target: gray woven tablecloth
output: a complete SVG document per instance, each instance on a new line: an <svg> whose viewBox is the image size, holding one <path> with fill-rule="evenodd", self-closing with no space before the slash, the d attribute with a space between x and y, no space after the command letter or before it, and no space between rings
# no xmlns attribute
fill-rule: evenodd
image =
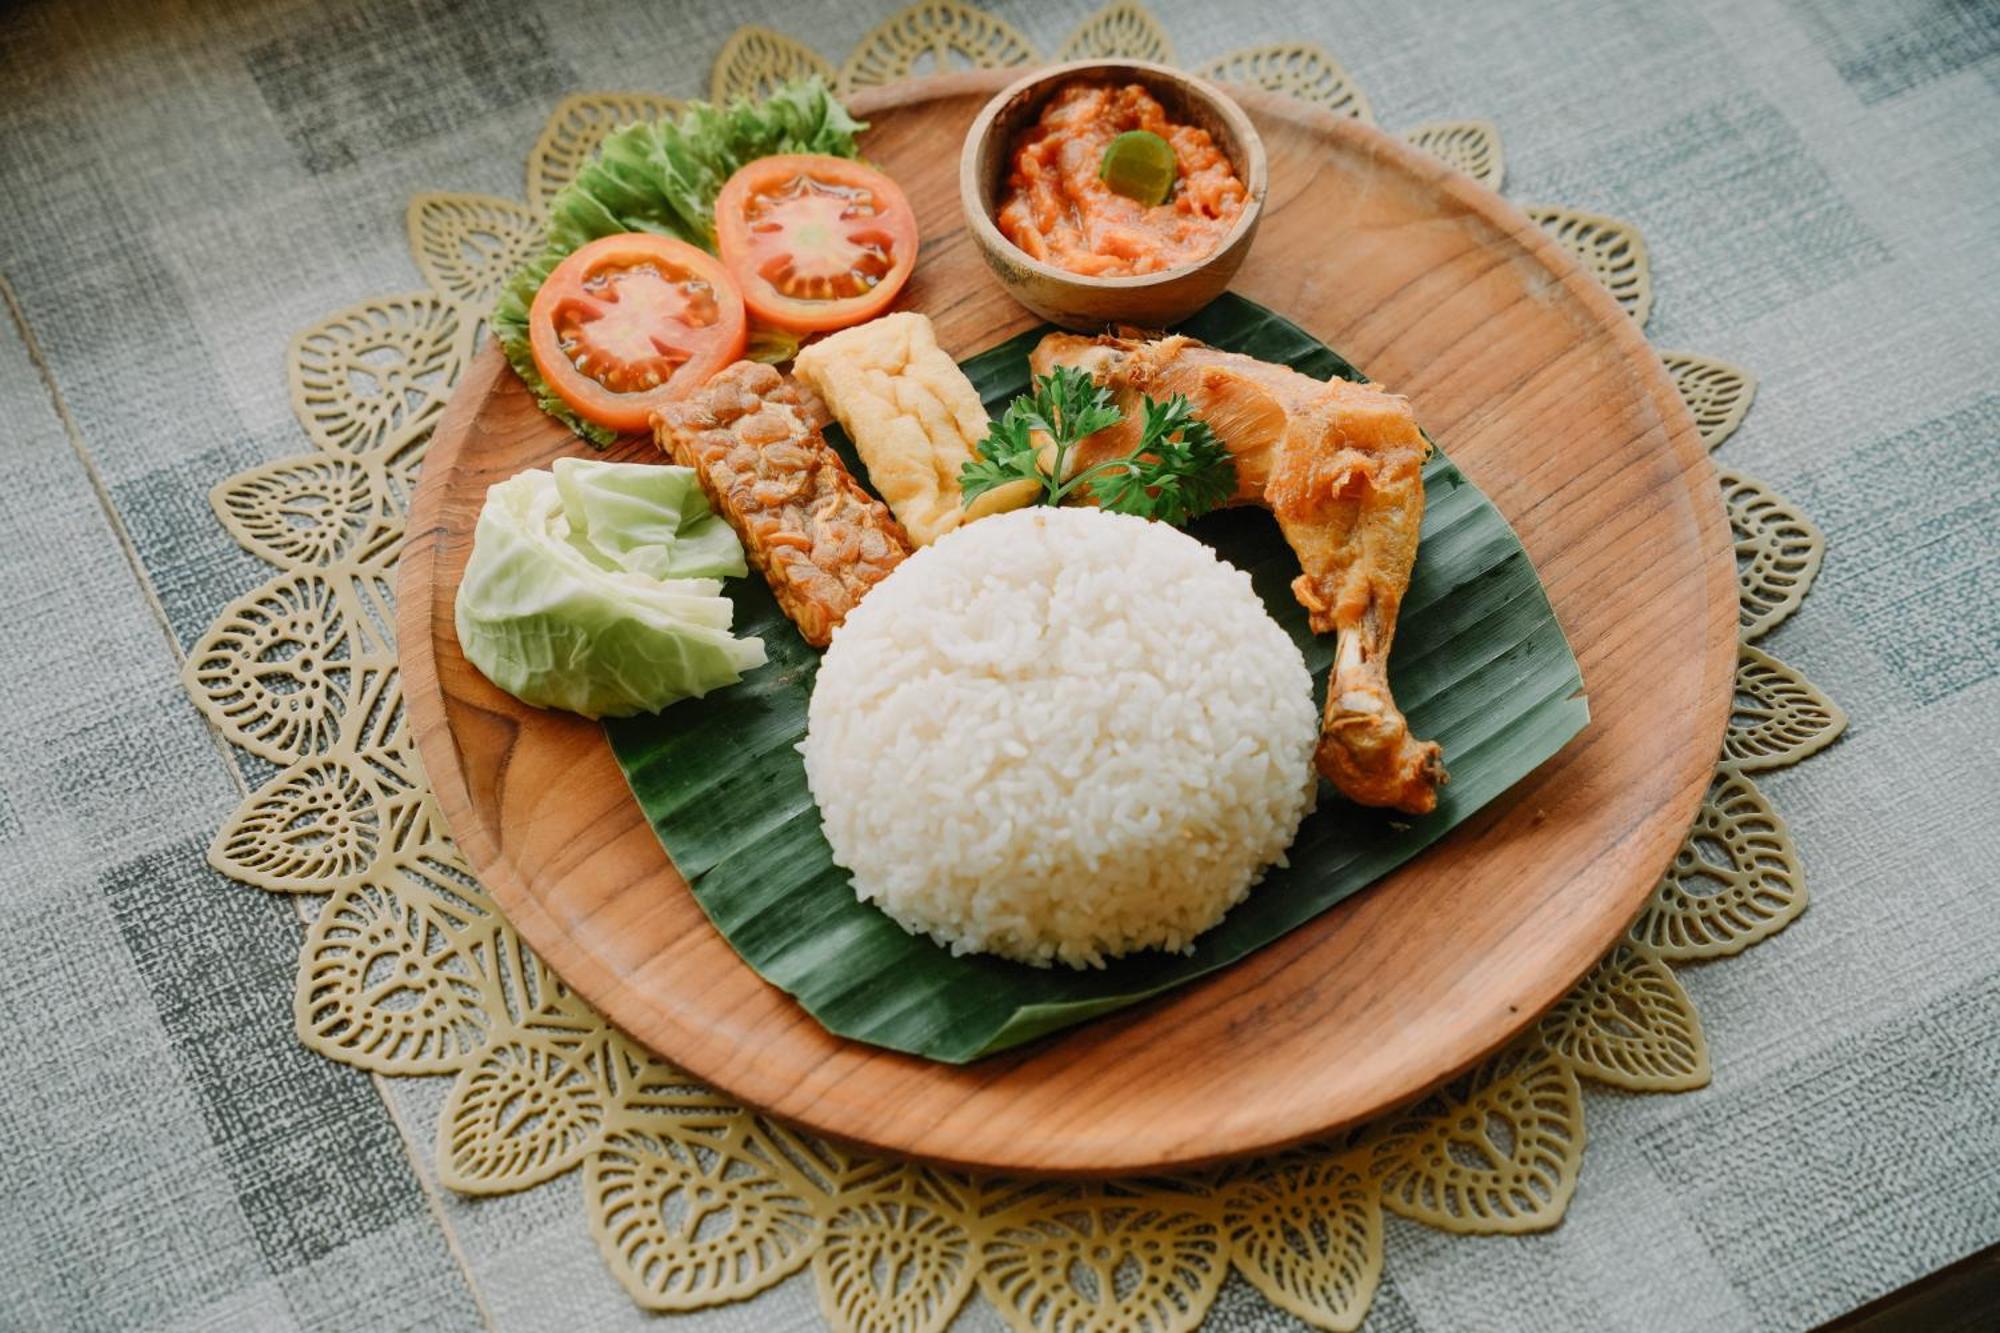
<svg viewBox="0 0 2000 1333"><path fill-rule="evenodd" d="M292 332L356 299L418 286L403 236L402 205L419 188L517 192L524 150L562 94L609 87L698 94L723 38L745 21L780 27L839 57L893 5L744 1L700 7L649 0L361 0L357 3L16 4L0 9L0 553L0 1328L602 1328L647 1323L607 1274L584 1227L577 1175L515 1197L462 1200L429 1179L441 1081L375 1082L295 1044L290 1001L301 927L289 903L223 880L203 863L205 841L241 799L224 752L181 692L176 659L225 601L266 576L214 520L204 494L222 476L305 447L286 400L283 349ZM1255 40L1315 40L1337 53L1391 129L1435 117L1488 116L1504 131L1512 193L1631 218L1652 247L1656 344L1721 355L1762 378L1757 409L1723 453L1795 501L1829 536L1824 572L1801 612L1765 642L1850 710L1849 734L1812 763L1759 779L1793 826L1814 901L1804 919L1747 957L1682 973L1707 1025L1714 1085L1677 1097L1593 1093L1583 1180L1560 1230L1518 1239L1462 1239L1390 1219L1388 1272L1370 1318L1376 1329L1792 1329L1853 1307L2000 1239L2000 135L2000 6L1984 0L1254 4L1153 0L1187 64ZM751 1304L685 1317L689 1327L758 1330L818 1324L804 1274ZM989 4L1051 51L1092 5ZM1237 1281L1214 1308L1218 1328L1288 1325Z"/></svg>

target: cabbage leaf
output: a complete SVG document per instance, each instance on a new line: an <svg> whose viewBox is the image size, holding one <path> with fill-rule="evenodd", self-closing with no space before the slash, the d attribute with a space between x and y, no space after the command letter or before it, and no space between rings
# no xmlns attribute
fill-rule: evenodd
<svg viewBox="0 0 2000 1333"><path fill-rule="evenodd" d="M728 685L767 660L762 640L731 635L734 611L720 580L747 573L743 550L733 531L710 509L691 468L562 458L550 470L529 470L489 489L475 529L474 548L455 600L458 639L468 660L501 689L532 705L565 709L593 718L656 713L675 701Z"/></svg>

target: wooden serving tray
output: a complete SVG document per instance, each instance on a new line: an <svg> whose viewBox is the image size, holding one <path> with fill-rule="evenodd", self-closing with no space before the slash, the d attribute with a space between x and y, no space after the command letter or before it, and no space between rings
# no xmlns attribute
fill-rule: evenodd
<svg viewBox="0 0 2000 1333"><path fill-rule="evenodd" d="M451 607L487 486L584 446L542 415L491 344L472 362L435 433L417 492L399 578L403 686L428 776L460 849L521 934L569 984L656 1052L749 1104L835 1138L955 1165L1036 1172L1123 1173L1193 1165L1318 1137L1402 1103L1494 1050L1562 995L1611 945L1667 866L1711 777L1732 695L1737 597L1731 535L1706 451L1656 354L1607 292L1522 213L1442 164L1373 128L1284 98L1239 92L1269 150L1271 189L1260 235L1233 288L1293 319L1415 403L1418 418L1519 529L1582 664L1594 720L1562 753L1402 870L1223 972L1151 1002L967 1067L951 1067L835 1038L742 962L709 923L652 834L595 723L523 706L488 683L459 653ZM961 358L1035 324L991 278L961 224L956 177L962 135L984 101L1020 71L981 71L910 81L856 95L852 110L872 124L863 151L904 185L923 229L923 257L900 305L929 313L946 348ZM653 447L630 442L619 454L657 460Z"/></svg>

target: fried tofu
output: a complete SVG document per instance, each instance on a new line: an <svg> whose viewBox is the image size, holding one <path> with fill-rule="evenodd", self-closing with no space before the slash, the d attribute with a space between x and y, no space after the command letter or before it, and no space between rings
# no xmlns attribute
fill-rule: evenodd
<svg viewBox="0 0 2000 1333"><path fill-rule="evenodd" d="M928 545L966 521L1026 504L1037 493L1034 483L1016 483L991 491L964 508L959 478L963 466L974 457L990 425L983 405L970 381L938 343L931 322L921 314L907 312L888 315L834 334L800 351L793 372L821 397L854 443L872 482L916 545Z"/></svg>

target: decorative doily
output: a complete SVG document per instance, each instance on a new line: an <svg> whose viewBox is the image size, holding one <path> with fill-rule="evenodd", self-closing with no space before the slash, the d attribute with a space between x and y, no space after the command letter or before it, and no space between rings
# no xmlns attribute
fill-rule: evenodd
<svg viewBox="0 0 2000 1333"><path fill-rule="evenodd" d="M478 194L419 194L407 213L412 255L427 289L365 301L315 324L290 346L291 399L315 451L236 474L211 493L216 515L240 543L279 571L224 610L190 655L185 682L226 740L275 767L215 837L208 859L226 875L269 891L312 896L294 1003L299 1039L330 1058L383 1075L452 1075L436 1143L442 1182L470 1195L520 1190L581 1165L591 1228L614 1275L646 1309L681 1310L746 1299L810 1264L824 1316L839 1329L941 1330L975 1289L1017 1328L1179 1330L1198 1323L1232 1267L1274 1304L1321 1329L1354 1329L1367 1311L1383 1266L1383 1210L1466 1235L1531 1232L1557 1225L1578 1179L1585 1140L1583 1080L1643 1093L1702 1087L1711 1071L1700 1022L1671 965L1734 954L1780 930L1805 908L1805 880L1787 828L1750 775L1800 760L1837 737L1846 718L1820 690L1752 643L1795 611L1817 572L1825 542L1813 524L1761 481L1728 469L1720 475L1738 550L1742 602L1737 702L1713 785L1675 861L1623 941L1568 997L1501 1055L1422 1102L1342 1139L1209 1173L1091 1185L984 1180L841 1151L738 1106L642 1050L569 992L526 948L458 858L423 782L403 716L390 609L392 567L422 451L504 275L537 248L538 214L614 125L673 111L676 101L647 92L568 98L528 154L525 203ZM955 0L927 0L873 30L838 69L796 40L763 27L742 28L722 48L708 93L717 100L816 71L850 89L955 65L1022 65L1040 58L1019 30ZM1653 301L1645 244L1631 223L1567 208L1529 208L1643 323ZM1368 102L1328 53L1306 44L1244 49L1203 70L1372 120ZM1749 374L1709 357L1669 351L1663 358L1711 448L1737 429L1755 393ZM1173 59L1173 44L1143 7L1121 1L1085 21L1057 53ZM1467 119L1413 127L1407 139L1495 188L1505 168L1496 127Z"/></svg>

